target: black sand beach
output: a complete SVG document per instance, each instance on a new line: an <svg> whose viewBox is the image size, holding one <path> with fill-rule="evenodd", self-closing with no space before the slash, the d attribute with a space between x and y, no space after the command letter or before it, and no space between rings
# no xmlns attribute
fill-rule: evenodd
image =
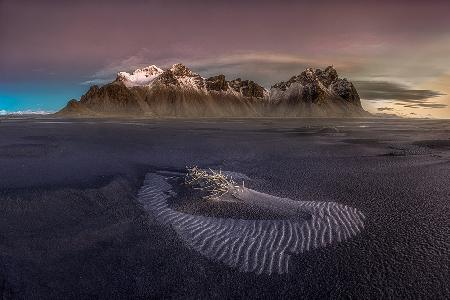
<svg viewBox="0 0 450 300"><path fill-rule="evenodd" d="M450 297L450 226L450 122L442 120L318 119L134 120L29 118L31 119L0 119L0 294L4 299L43 298L48 299L123 298L314 298L415 298L444 299ZM268 194L300 200L338 202L361 210L366 217L364 231L349 241L303 253L293 258L291 272L281 275L243 273L219 263L210 261L184 245L172 230L151 220L137 200L137 194L147 172L158 169L179 170L193 165L243 173L253 179L250 187Z"/></svg>

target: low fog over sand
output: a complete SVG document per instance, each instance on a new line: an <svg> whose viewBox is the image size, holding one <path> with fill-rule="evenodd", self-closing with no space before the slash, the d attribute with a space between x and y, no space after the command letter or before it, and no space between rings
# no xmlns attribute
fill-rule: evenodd
<svg viewBox="0 0 450 300"><path fill-rule="evenodd" d="M183 298L258 297L352 297L446 298L450 295L448 266L450 235L449 226L450 125L448 121L427 120L331 119L306 119L142 120L40 119L1 119L0 127L0 294L6 298L82 298L169 297ZM213 204L193 199L168 178L174 196L166 199L170 210L210 220L202 226L192 221L190 225L168 225L151 215L161 213L161 206L146 207L142 192L147 187L155 187L156 179L172 177L184 170L187 165L245 174L245 188L268 196L277 201L311 201L315 203L332 203L363 215L357 232L338 242L336 227L321 227L316 231L333 240L324 247L311 247L308 252L296 247L280 234L300 219L311 220L314 210L307 215L286 212L282 204L269 212L265 209L249 209L238 203ZM253 233L248 224L269 233L259 241L270 250L271 243L293 249L288 268L282 267L287 257L279 254L279 264L261 263L258 254L253 255L250 237ZM249 254L227 260L219 259L219 244L236 233L224 236L233 221L214 220L246 220L238 242ZM210 228L217 238L201 235L193 231L196 224L202 229ZM169 220L176 223L181 221L174 215Z"/></svg>

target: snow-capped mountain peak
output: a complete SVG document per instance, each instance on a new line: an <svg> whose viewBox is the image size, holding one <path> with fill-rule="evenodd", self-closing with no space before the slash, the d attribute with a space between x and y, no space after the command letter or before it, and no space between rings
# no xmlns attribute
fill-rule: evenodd
<svg viewBox="0 0 450 300"><path fill-rule="evenodd" d="M191 70L182 64L180 63L179 63L172 65L173 66L169 69L174 75L175 76L194 76L199 74L194 74Z"/></svg>
<svg viewBox="0 0 450 300"><path fill-rule="evenodd" d="M151 65L142 69L138 69L133 73L138 73L140 72L154 74L163 72L163 70L157 66L155 65Z"/></svg>
<svg viewBox="0 0 450 300"><path fill-rule="evenodd" d="M136 69L133 73L123 72L118 72L116 80L124 83L127 87L148 85L157 77L164 72L162 69L154 65L149 66L141 69Z"/></svg>
<svg viewBox="0 0 450 300"><path fill-rule="evenodd" d="M128 88L139 86L150 88L154 86L161 86L191 90L204 94L219 93L236 96L236 97L259 98L263 99L268 96L268 91L254 82L249 80L241 80L240 78L230 81L225 80L225 76L221 75L205 78L194 72L181 63L173 64L170 68L164 70L154 65L149 66L141 69L138 69L131 73L123 72L119 72L115 82L121 82Z"/></svg>
<svg viewBox="0 0 450 300"><path fill-rule="evenodd" d="M289 101L296 101L295 99L306 99L306 101L314 103L323 103L331 99L341 98L341 99L358 107L361 107L359 96L353 84L344 78L340 78L333 66L329 66L323 70L319 69L308 68L300 74L293 76L286 82L280 82L272 86L269 97L272 102L277 103L286 99L294 99Z"/></svg>

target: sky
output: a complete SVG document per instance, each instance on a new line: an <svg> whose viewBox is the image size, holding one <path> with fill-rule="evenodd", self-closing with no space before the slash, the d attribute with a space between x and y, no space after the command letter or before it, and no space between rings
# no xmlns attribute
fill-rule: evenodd
<svg viewBox="0 0 450 300"><path fill-rule="evenodd" d="M0 0L0 113L15 111L56 111L72 98L78 99L92 84L104 84L114 79L118 71L128 71L153 64L164 67L180 62L206 77L222 73L229 79L240 77L253 80L268 88L277 82L284 81L310 67L319 68L333 65L341 76L353 81L360 95L364 108L374 113L393 114L408 117L450 118L450 1L419 1L346 1L250 1L225 0L155 1L102 1Z"/></svg>

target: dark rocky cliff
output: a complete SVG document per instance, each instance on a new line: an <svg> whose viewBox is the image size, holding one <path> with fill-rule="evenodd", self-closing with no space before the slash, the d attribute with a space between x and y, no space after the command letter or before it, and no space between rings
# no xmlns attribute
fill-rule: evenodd
<svg viewBox="0 0 450 300"><path fill-rule="evenodd" d="M138 70L131 74L121 71L115 81L101 87L93 86L77 101L72 99L65 108L57 114L63 115L128 116L182 117L257 117L266 116L270 117L321 116L364 116L369 114L362 109L358 93L352 83L339 77L334 67L328 67L324 70L316 69L308 69L284 82L277 83L268 91L253 81L238 79L227 81L224 75L219 75L208 78L203 78L183 65L177 64L166 70L153 66Z"/></svg>

